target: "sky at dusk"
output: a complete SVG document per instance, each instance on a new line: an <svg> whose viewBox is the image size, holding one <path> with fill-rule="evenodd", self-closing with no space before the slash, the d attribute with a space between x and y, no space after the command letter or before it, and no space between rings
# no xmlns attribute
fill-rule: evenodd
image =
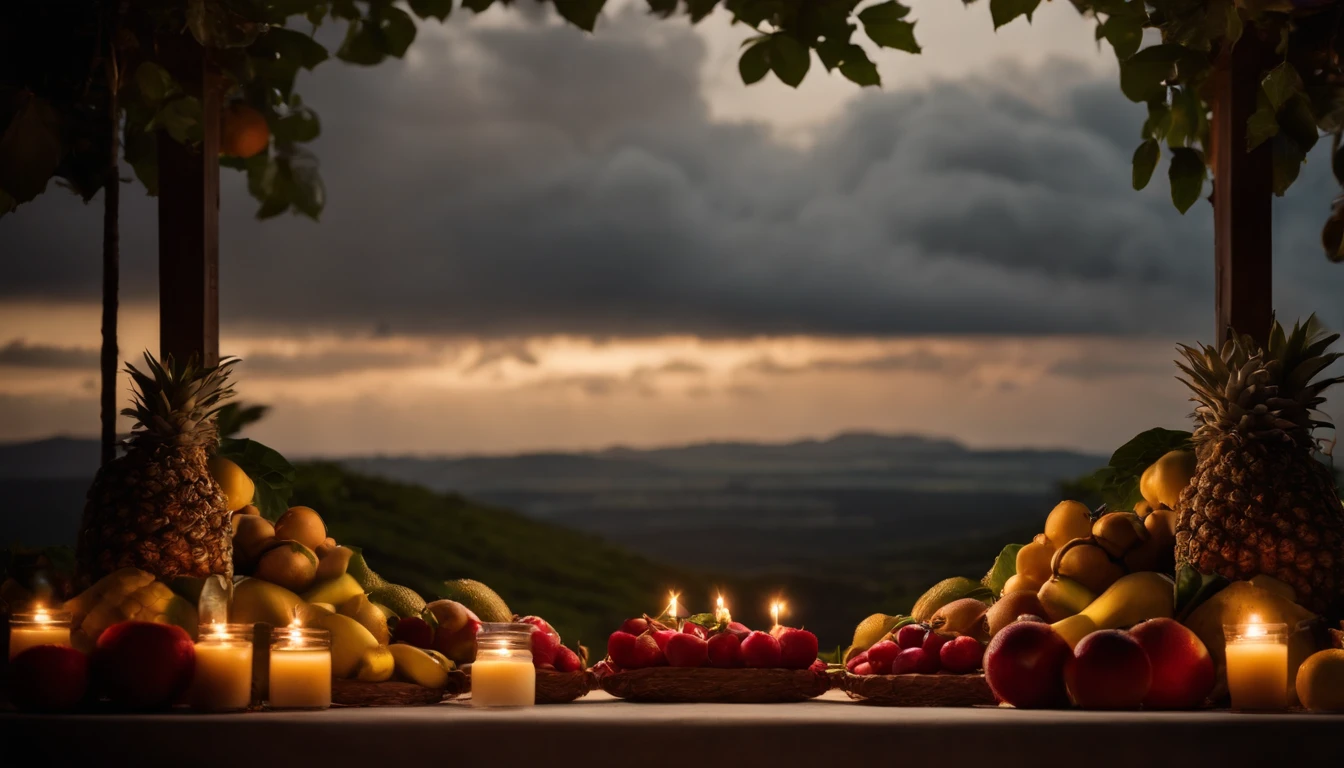
<svg viewBox="0 0 1344 768"><path fill-rule="evenodd" d="M985 4L915 0L922 54L878 53L884 88L861 90L817 64L797 92L773 80L743 87L735 61L745 32L720 11L695 28L683 18L658 22L630 4L610 3L593 36L562 25L543 7L456 14L448 24L424 23L407 59L365 69L330 61L300 80L300 91L323 118L318 154L329 198L321 223L288 216L258 223L241 174L223 171L221 215L222 350L240 357L240 397L275 406L254 436L295 455L373 453L483 453L677 443L707 439L787 439L859 429L946 435L976 446L1069 447L1105 453L1142 428L1181 425L1190 406L1171 364L1175 343L1212 337L1212 226L1207 202L1180 216L1169 203L1164 167L1144 193L1130 190L1130 164L1144 110L1120 95L1113 57L1068 3L1043 4L1031 26L1020 20L994 34ZM0 441L96 433L100 206L55 189L0 222ZM1332 327L1344 327L1344 266L1330 266L1321 253L1318 232L1336 188L1323 141L1289 195L1275 204L1275 305L1286 320L1315 311ZM123 194L123 358L157 345L154 201L130 184Z"/></svg>

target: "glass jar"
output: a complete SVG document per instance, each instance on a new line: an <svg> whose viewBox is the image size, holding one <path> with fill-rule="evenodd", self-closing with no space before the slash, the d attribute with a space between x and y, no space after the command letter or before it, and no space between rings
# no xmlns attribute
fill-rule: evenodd
<svg viewBox="0 0 1344 768"><path fill-rule="evenodd" d="M189 695L190 706L195 710L217 712L246 710L251 702L252 686L254 626L249 624L212 624L200 626L195 647L195 667Z"/></svg>
<svg viewBox="0 0 1344 768"><path fill-rule="evenodd" d="M530 706L535 703L535 671L531 650L532 625L520 623L482 623L476 638L476 657L470 668L472 705L476 707L511 707Z"/></svg>
<svg viewBox="0 0 1344 768"><path fill-rule="evenodd" d="M24 650L39 645L50 645L71 646L71 614L67 612L48 611L42 608L29 612L14 613L9 620L9 647L8 658L12 659Z"/></svg>
<svg viewBox="0 0 1344 768"><path fill-rule="evenodd" d="M1224 625L1226 668L1226 674L1232 709L1243 711L1273 711L1287 709L1289 700L1288 649L1288 624L1266 624L1258 623Z"/></svg>
<svg viewBox="0 0 1344 768"><path fill-rule="evenodd" d="M329 632L325 630L295 627L274 630L270 648L268 702L271 709L324 709L330 707L332 674Z"/></svg>

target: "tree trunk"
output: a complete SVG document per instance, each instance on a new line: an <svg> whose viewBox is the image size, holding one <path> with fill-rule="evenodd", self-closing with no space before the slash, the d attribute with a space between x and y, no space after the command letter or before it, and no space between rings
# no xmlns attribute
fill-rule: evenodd
<svg viewBox="0 0 1344 768"><path fill-rule="evenodd" d="M108 103L110 126L110 156L103 190L104 203L102 263L103 267L102 294L101 350L100 357L101 387L100 396L101 440L100 462L105 465L115 457L116 437L118 362L119 224L119 108L118 93L120 82L116 51L114 23L108 46Z"/></svg>

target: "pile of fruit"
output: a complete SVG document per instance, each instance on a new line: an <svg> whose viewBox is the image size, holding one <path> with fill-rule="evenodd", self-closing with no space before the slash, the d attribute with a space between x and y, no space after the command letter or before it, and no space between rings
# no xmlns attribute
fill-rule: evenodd
<svg viewBox="0 0 1344 768"><path fill-rule="evenodd" d="M858 676L874 675L935 674L941 672L956 674L972 673L980 668L985 645L972 635L936 631L929 625L915 623L912 619L892 632L891 636L852 656L845 663L846 672ZM972 600L981 606L982 614L985 604Z"/></svg>
<svg viewBox="0 0 1344 768"><path fill-rule="evenodd" d="M672 616L630 618L608 639L608 658L595 669L600 674L659 667L738 669L776 669L826 671L826 665L818 659L818 639L808 630L777 626L770 632L754 631L737 621L717 621L713 614L700 614L682 619Z"/></svg>

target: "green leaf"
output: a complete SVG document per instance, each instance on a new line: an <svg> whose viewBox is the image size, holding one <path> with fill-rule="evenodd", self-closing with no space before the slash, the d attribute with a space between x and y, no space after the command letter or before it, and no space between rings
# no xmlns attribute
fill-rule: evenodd
<svg viewBox="0 0 1344 768"><path fill-rule="evenodd" d="M770 64L777 77L786 84L795 88L802 82L810 66L811 54L810 49L788 34L777 33L770 36Z"/></svg>
<svg viewBox="0 0 1344 768"><path fill-rule="evenodd" d="M1166 137L1169 147L1187 146L1198 138L1201 114L1200 100L1191 88L1185 87L1178 89L1173 89L1170 113L1171 117Z"/></svg>
<svg viewBox="0 0 1344 768"><path fill-rule="evenodd" d="M188 96L181 96L164 104L158 111L151 122L152 126L164 129L174 140L184 144L200 141L202 135L201 122L201 105L198 99Z"/></svg>
<svg viewBox="0 0 1344 768"><path fill-rule="evenodd" d="M651 14L658 16L665 19L671 17L675 12L678 4L678 0L646 0Z"/></svg>
<svg viewBox="0 0 1344 768"><path fill-rule="evenodd" d="M30 95L20 97L20 105L8 125L0 135L0 186L18 205L31 200L46 189L47 183L60 164L65 152L61 136L62 120L56 108L46 100Z"/></svg>
<svg viewBox="0 0 1344 768"><path fill-rule="evenodd" d="M278 27L269 30L259 42L259 46L276 53L287 60L295 62L304 69L311 70L330 57L327 49L310 36L294 30Z"/></svg>
<svg viewBox="0 0 1344 768"><path fill-rule="evenodd" d="M713 12L719 0L686 0L687 11L693 24L699 23L703 19Z"/></svg>
<svg viewBox="0 0 1344 768"><path fill-rule="evenodd" d="M388 54L397 58L402 58L416 36L417 30L415 23L411 16L399 8L393 6L382 9L379 21L379 26L385 42L385 49Z"/></svg>
<svg viewBox="0 0 1344 768"><path fill-rule="evenodd" d="M1134 55L1138 50L1142 42L1144 24L1146 20L1146 15L1130 14L1113 14L1100 26L1098 31L1112 46L1118 60L1122 61Z"/></svg>
<svg viewBox="0 0 1344 768"><path fill-rule="evenodd" d="M554 0L554 5L561 16L572 24L585 31L592 32L606 0Z"/></svg>
<svg viewBox="0 0 1344 768"><path fill-rule="evenodd" d="M1148 139L1139 145L1133 156L1132 163L1132 185L1134 190L1140 190L1146 187L1157 166L1160 156L1160 146L1156 140Z"/></svg>
<svg viewBox="0 0 1344 768"><path fill-rule="evenodd" d="M839 65L839 69L842 75L857 85L864 87L871 86L878 86L882 83L875 63L870 60L863 49L859 45L849 44L850 52Z"/></svg>
<svg viewBox="0 0 1344 768"><path fill-rule="evenodd" d="M174 88L174 82L172 76L162 67L152 62L142 62L136 69L135 78L138 89L145 104L151 108L157 108Z"/></svg>
<svg viewBox="0 0 1344 768"><path fill-rule="evenodd" d="M1181 147L1173 149L1171 163L1168 171L1173 204L1181 213L1185 213L1200 198L1207 170L1200 152L1194 149Z"/></svg>
<svg viewBox="0 0 1344 768"><path fill-rule="evenodd" d="M858 15L858 19L863 25L865 33L878 46L905 51L911 53L919 53L921 49L914 36L914 22L904 20L910 9L898 2L893 0L864 9Z"/></svg>
<svg viewBox="0 0 1344 768"><path fill-rule="evenodd" d="M1304 154L1308 153L1318 140L1320 135L1309 97L1302 93L1292 95L1278 112L1277 119L1282 135L1292 140Z"/></svg>
<svg viewBox="0 0 1344 768"><path fill-rule="evenodd" d="M996 30L1020 16L1025 16L1029 22L1033 13L1040 4L1040 0L990 0L990 11L994 26Z"/></svg>
<svg viewBox="0 0 1344 768"><path fill-rule="evenodd" d="M408 6L419 18L434 18L440 21L447 20L453 8L453 0L408 0Z"/></svg>
<svg viewBox="0 0 1344 768"><path fill-rule="evenodd" d="M1270 143L1272 159L1272 182L1274 194L1281 197L1297 179L1307 155L1296 142L1281 134L1271 139Z"/></svg>
<svg viewBox="0 0 1344 768"><path fill-rule="evenodd" d="M278 142L310 142L317 138L320 132L320 125L318 117L315 112L306 107L300 107L276 122L273 127L273 135Z"/></svg>
<svg viewBox="0 0 1344 768"><path fill-rule="evenodd" d="M218 49L248 47L267 29L265 24L236 12L230 3L223 0L188 0L185 9L187 27L195 39L204 47Z"/></svg>
<svg viewBox="0 0 1344 768"><path fill-rule="evenodd" d="M1162 139L1168 134L1171 122L1171 108L1163 97L1148 103L1148 116L1143 126L1141 134L1142 138Z"/></svg>
<svg viewBox="0 0 1344 768"><path fill-rule="evenodd" d="M478 14L482 13L486 10L493 4L494 0L462 0L462 6Z"/></svg>
<svg viewBox="0 0 1344 768"><path fill-rule="evenodd" d="M267 519L274 521L287 510L295 478L295 468L279 453L253 440L248 439L222 438L216 454L235 462L254 483L256 487L253 503Z"/></svg>
<svg viewBox="0 0 1344 768"><path fill-rule="evenodd" d="M398 58L403 56L416 35L416 26L410 15L395 6L377 6L376 15L373 11L368 18L351 21L345 39L337 53L338 58L348 62L367 66L378 64L389 55Z"/></svg>
<svg viewBox="0 0 1344 768"><path fill-rule="evenodd" d="M1187 563L1179 563L1176 569L1175 590L1175 615L1178 620L1184 620L1197 608L1229 584L1228 580L1216 574L1210 575L1201 574Z"/></svg>
<svg viewBox="0 0 1344 768"><path fill-rule="evenodd" d="M750 85L762 80L770 70L770 51L772 46L771 37L762 37L759 41L752 45L743 52L739 59L739 72L744 84Z"/></svg>
<svg viewBox="0 0 1344 768"><path fill-rule="evenodd" d="M1104 494L1107 504L1113 508L1132 508L1142 497L1139 491L1139 482L1144 471L1169 451L1191 449L1191 432L1154 428L1140 433L1119 448L1113 453L1107 466L1094 475L1104 487Z"/></svg>
<svg viewBox="0 0 1344 768"><path fill-rule="evenodd" d="M1277 111L1282 107L1294 96L1303 93L1303 83L1295 68L1285 60L1277 66L1264 77L1261 84L1272 108Z"/></svg>
<svg viewBox="0 0 1344 768"><path fill-rule="evenodd" d="M1225 36L1227 45L1234 45L1240 38L1244 29L1244 24L1236 3L1228 3L1226 12L1227 16L1226 23Z"/></svg>
<svg viewBox="0 0 1344 768"><path fill-rule="evenodd" d="M1120 87L1125 96L1135 102L1151 102L1163 97L1165 90L1165 82L1175 76L1175 65L1183 50L1180 46L1172 44L1162 44L1141 50L1120 63Z"/></svg>
<svg viewBox="0 0 1344 768"><path fill-rule="evenodd" d="M1252 150L1279 133L1278 119L1275 112L1269 105L1266 100L1262 98L1262 103L1256 111L1247 119L1247 151Z"/></svg>
<svg viewBox="0 0 1344 768"><path fill-rule="evenodd" d="M983 585L990 590L996 599L1001 594L1007 581L1016 574L1016 559L1018 552L1025 545L1017 544L1009 544L1004 547L996 558L993 565L982 581Z"/></svg>

